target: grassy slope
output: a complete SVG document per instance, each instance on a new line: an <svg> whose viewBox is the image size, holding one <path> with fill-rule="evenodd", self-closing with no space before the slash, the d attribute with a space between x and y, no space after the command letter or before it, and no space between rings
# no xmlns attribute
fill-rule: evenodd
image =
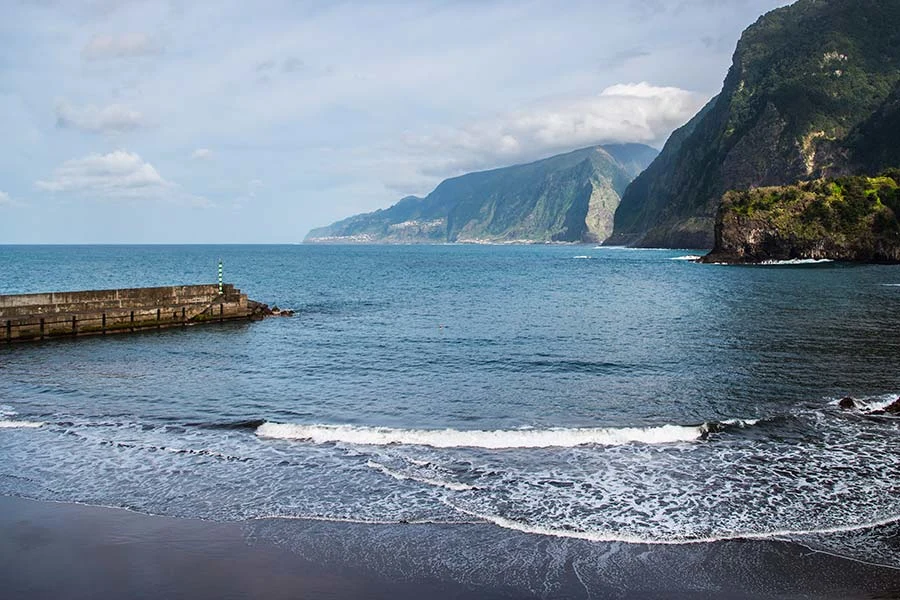
<svg viewBox="0 0 900 600"><path fill-rule="evenodd" d="M900 2L877 0L799 0L796 4L770 12L745 31L737 47L732 65L719 95L671 148L666 147L644 176L627 189L617 215L615 238L641 245L710 246L718 201L727 190L786 184L805 178L860 172L856 155L880 153L869 148L873 144L892 142L857 133L883 106L900 80ZM867 168L877 170L889 165L870 160Z"/></svg>
<svg viewBox="0 0 900 600"><path fill-rule="evenodd" d="M895 170L878 177L854 176L818 180L787 186L728 192L724 198L717 221L716 247L706 261L711 262L756 262L768 260L805 259L824 259L895 262L900 260L900 171Z"/></svg>

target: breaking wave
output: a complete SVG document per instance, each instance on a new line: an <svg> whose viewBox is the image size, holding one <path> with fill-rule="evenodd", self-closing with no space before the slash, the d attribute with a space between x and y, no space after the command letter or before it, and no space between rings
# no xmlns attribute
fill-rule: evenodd
<svg viewBox="0 0 900 600"><path fill-rule="evenodd" d="M22 421L10 420L0 420L0 429L5 428L40 428L45 424L42 422Z"/></svg>
<svg viewBox="0 0 900 600"><path fill-rule="evenodd" d="M350 444L379 446L394 445L427 446L437 448L452 448L461 447L495 449L568 447L585 446L615 446L635 443L642 444L665 444L700 441L728 426L752 426L756 421L730 420L692 426L666 425L651 427L518 429L510 430L472 430L468 431L452 429L427 430L316 424L312 425L288 424L266 422L257 428L256 435L264 438L309 441L316 444L344 442Z"/></svg>
<svg viewBox="0 0 900 600"><path fill-rule="evenodd" d="M698 255L685 255L671 258L670 260L677 261L688 261L692 262L700 260L702 257Z"/></svg>

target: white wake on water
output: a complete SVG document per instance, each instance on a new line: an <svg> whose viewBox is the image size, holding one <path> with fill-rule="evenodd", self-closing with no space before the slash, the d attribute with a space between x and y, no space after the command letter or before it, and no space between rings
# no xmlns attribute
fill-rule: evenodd
<svg viewBox="0 0 900 600"><path fill-rule="evenodd" d="M434 430L313 424L309 425L265 422L257 428L256 434L263 438L310 441L316 444L340 442L361 445L409 445L448 448L464 447L494 449L568 447L595 445L600 446L614 446L634 443L647 444L667 444L702 440L709 432L708 425L686 426L668 424L654 427L518 429L514 430L470 430L442 429ZM732 420L723 424L736 425L751 425L756 422Z"/></svg>

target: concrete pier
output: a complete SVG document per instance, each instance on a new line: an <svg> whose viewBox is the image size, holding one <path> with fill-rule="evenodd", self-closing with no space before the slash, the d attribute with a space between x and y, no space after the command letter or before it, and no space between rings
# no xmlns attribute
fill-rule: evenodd
<svg viewBox="0 0 900 600"><path fill-rule="evenodd" d="M220 293L218 284L200 285L9 295L0 295L0 338L7 342L39 340L63 336L98 335L159 328L184 327L202 323L260 319L272 313L266 305L251 300L232 284L223 284Z"/></svg>

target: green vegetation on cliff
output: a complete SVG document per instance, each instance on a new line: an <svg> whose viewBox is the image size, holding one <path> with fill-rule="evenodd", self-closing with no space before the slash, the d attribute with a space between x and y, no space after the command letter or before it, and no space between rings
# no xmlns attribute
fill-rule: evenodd
<svg viewBox="0 0 900 600"><path fill-rule="evenodd" d="M711 247L716 213L722 195L729 190L788 184L800 180L875 172L899 163L897 139L900 125L900 2L893 0L799 0L792 5L772 11L750 26L739 41L721 92L687 126L675 132L655 162L627 188L615 219L615 232L609 243L677 247Z"/></svg>
<svg viewBox="0 0 900 600"><path fill-rule="evenodd" d="M411 196L386 209L351 217L328 226L310 231L305 238L305 242L374 243L511 242L585 241L601 242L612 232L613 214L628 183L653 160L657 153L656 149L640 144L622 144L591 147L527 164L469 174L446 180L425 198Z"/></svg>
<svg viewBox="0 0 900 600"><path fill-rule="evenodd" d="M900 262L900 170L890 170L880 177L850 176L828 180L824 179L780 187L771 187L729 192L724 196L717 218L714 249L703 261L748 263L800 259L825 259L870 262Z"/></svg>

